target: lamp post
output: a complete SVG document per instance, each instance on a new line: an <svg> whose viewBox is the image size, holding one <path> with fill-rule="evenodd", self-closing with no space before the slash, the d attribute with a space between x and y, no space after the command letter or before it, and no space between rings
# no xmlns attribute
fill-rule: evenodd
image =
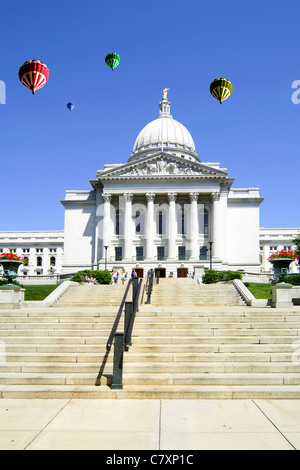
<svg viewBox="0 0 300 470"><path fill-rule="evenodd" d="M107 249L110 247L108 246L104 246L105 250L105 270L107 270Z"/></svg>
<svg viewBox="0 0 300 470"><path fill-rule="evenodd" d="M211 241L209 242L210 248L210 270L212 270L212 246L213 242Z"/></svg>

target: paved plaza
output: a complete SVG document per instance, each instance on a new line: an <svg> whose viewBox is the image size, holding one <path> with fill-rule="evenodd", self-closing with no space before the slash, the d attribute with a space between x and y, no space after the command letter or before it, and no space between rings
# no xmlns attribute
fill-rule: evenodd
<svg viewBox="0 0 300 470"><path fill-rule="evenodd" d="M112 451L133 450L137 452L142 450L155 451L214 450L300 450L300 400L135 400L33 399L0 399L0 450L104 450Z"/></svg>

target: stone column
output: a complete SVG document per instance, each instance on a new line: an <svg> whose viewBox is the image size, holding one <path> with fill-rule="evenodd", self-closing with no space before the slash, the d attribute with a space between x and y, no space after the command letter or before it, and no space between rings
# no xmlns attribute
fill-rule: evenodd
<svg viewBox="0 0 300 470"><path fill-rule="evenodd" d="M168 259L176 259L176 237L177 233L176 214L176 203L175 205L177 193L173 192L172 193L168 193L169 204L169 208L168 231Z"/></svg>
<svg viewBox="0 0 300 470"><path fill-rule="evenodd" d="M190 194L191 203L190 218L190 259L195 260L199 260L199 256L198 233L198 201L199 193L195 192L191 193Z"/></svg>
<svg viewBox="0 0 300 470"><path fill-rule="evenodd" d="M227 263L227 202L228 190L224 186L220 192L212 193L213 203L213 248L213 258L221 260L221 261Z"/></svg>
<svg viewBox="0 0 300 470"><path fill-rule="evenodd" d="M147 210L146 233L146 260L150 260L154 258L154 205L155 193L146 193L147 203Z"/></svg>
<svg viewBox="0 0 300 470"><path fill-rule="evenodd" d="M128 261L132 261L132 206L133 194L131 193L124 193L125 203L124 226L124 254L123 259L127 260Z"/></svg>
<svg viewBox="0 0 300 470"><path fill-rule="evenodd" d="M105 251L104 246L109 246L110 248L111 243L110 224L111 206L110 204L112 195L110 194L112 193L103 193L102 196L104 201L103 220L103 248L102 257L103 259L105 255ZM109 257L109 250L108 252L108 259Z"/></svg>

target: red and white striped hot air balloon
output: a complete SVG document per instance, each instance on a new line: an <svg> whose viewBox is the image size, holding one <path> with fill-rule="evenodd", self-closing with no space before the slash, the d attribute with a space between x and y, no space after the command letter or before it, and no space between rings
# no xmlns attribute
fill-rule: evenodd
<svg viewBox="0 0 300 470"><path fill-rule="evenodd" d="M38 60L31 60L26 62L20 67L19 72L19 78L22 84L26 87L31 90L34 95L35 91L43 87L47 83L49 76L49 70L46 65L42 62Z"/></svg>

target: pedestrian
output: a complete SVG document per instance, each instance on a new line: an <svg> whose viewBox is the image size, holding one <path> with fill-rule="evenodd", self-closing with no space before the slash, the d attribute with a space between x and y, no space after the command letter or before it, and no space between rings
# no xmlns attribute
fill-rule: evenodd
<svg viewBox="0 0 300 470"><path fill-rule="evenodd" d="M134 278L138 278L138 276L136 272L137 271L133 269L132 272L131 278L134 279Z"/></svg>
<svg viewBox="0 0 300 470"><path fill-rule="evenodd" d="M117 269L114 269L113 274L113 279L115 284L116 284L118 283L119 273Z"/></svg>
<svg viewBox="0 0 300 470"><path fill-rule="evenodd" d="M124 284L127 279L127 274L125 269L123 267L121 274L122 285L124 285Z"/></svg>

